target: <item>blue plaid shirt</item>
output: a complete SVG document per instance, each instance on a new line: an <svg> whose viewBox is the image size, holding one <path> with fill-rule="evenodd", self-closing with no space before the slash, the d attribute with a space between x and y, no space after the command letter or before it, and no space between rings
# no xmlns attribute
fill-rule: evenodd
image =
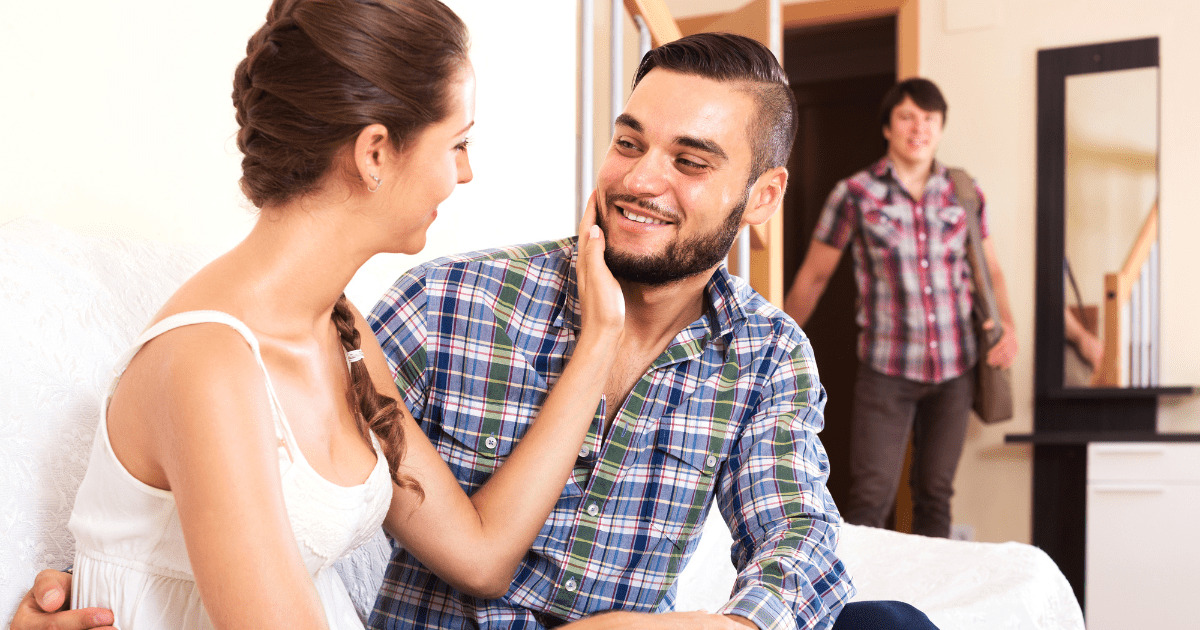
<svg viewBox="0 0 1200 630"><path fill-rule="evenodd" d="M825 399L809 343L795 324L722 266L707 285L707 313L680 332L631 391L605 439L601 431L607 401L602 401L574 470L560 498L502 599L485 600L463 595L437 578L401 548L395 551L370 623L371 628L542 628L544 622L611 610L662 612L673 610L677 575L698 544L700 529L714 501L733 532L732 559L739 572L730 601L717 612L747 616L763 628L826 628L853 591L846 569L834 554L840 517L825 486L829 462L818 438ZM400 278L367 318L386 354L405 402L468 493L475 491L504 460L530 424L572 352L580 323L575 277L575 239L449 257L420 266Z"/></svg>

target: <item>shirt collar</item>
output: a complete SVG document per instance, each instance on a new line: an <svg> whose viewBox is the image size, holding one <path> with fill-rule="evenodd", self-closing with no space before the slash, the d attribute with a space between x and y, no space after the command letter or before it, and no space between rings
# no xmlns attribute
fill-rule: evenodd
<svg viewBox="0 0 1200 630"><path fill-rule="evenodd" d="M711 335L715 337L724 337L732 334L747 317L744 303L747 292L739 292L725 264L720 264L705 287L705 311ZM567 274L563 301L557 315L554 319L554 325L560 327L570 327L578 332L581 325L581 314L578 296L577 266L579 253L578 242L576 237Z"/></svg>
<svg viewBox="0 0 1200 630"><path fill-rule="evenodd" d="M899 181L895 173L895 166L893 160L886 155L870 167L870 171L875 178L882 180L889 179L893 181ZM933 161L931 169L931 177L947 179L947 169L945 165L935 158Z"/></svg>

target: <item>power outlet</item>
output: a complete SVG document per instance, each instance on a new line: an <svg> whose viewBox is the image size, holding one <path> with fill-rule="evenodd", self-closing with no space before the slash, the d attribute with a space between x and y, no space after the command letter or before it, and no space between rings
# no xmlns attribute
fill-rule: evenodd
<svg viewBox="0 0 1200 630"><path fill-rule="evenodd" d="M974 526L967 524L955 524L951 526L950 538L954 540L967 541L974 541L975 537Z"/></svg>

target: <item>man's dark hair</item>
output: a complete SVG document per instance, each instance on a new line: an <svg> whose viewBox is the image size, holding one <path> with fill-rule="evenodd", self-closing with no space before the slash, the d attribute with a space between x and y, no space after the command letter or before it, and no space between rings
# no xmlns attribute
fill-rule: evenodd
<svg viewBox="0 0 1200 630"><path fill-rule="evenodd" d="M743 83L756 102L758 111L748 131L753 156L749 181L753 182L768 169L786 165L797 131L797 110L795 98L783 69L772 52L760 43L747 37L725 33L698 33L663 45L648 52L642 59L633 80L634 89L651 70L657 68L699 76L717 81Z"/></svg>
<svg viewBox="0 0 1200 630"><path fill-rule="evenodd" d="M947 118L948 106L939 88L930 80L922 78L911 78L898 83L891 88L884 97L879 110L880 122L882 127L889 127L892 112L906 97L910 98L919 108L928 112L938 112L942 114L942 123L945 124Z"/></svg>

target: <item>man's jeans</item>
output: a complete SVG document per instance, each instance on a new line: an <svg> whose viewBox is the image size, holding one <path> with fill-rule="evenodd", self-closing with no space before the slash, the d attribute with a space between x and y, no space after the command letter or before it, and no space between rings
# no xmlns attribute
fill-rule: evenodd
<svg viewBox="0 0 1200 630"><path fill-rule="evenodd" d="M882 374L865 366L860 366L856 382L851 430L850 497L843 515L847 522L883 528L889 513L894 509L894 499L901 475L910 429L913 443L913 462L910 478L913 500L913 533L948 538L950 531L950 500L953 493L953 481L964 443L968 417L973 395L973 370L940 384L927 384Z"/></svg>
<svg viewBox="0 0 1200 630"><path fill-rule="evenodd" d="M895 601L864 601L847 603L833 625L833 630L938 630L924 613L906 603Z"/></svg>

